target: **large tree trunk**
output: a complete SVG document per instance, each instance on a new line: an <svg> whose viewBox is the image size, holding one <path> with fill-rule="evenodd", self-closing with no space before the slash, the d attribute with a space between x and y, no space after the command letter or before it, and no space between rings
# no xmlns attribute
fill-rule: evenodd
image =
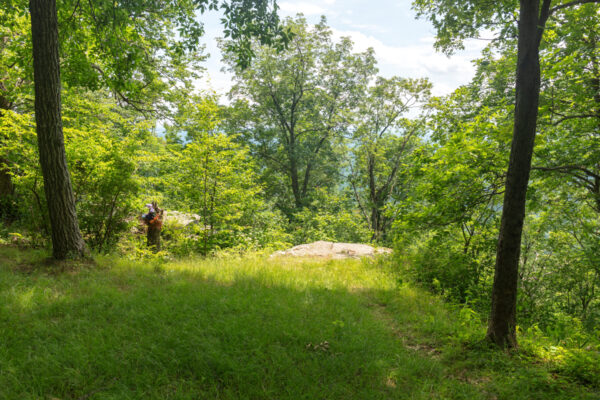
<svg viewBox="0 0 600 400"><path fill-rule="evenodd" d="M531 166L536 127L540 86L539 45L545 19L539 17L539 0L521 0L518 42L518 55L516 75L516 99L513 138L507 177L497 252L494 281L492 293L492 308L487 333L487 338L501 347L513 347L517 346L516 333L516 309L518 278L518 269L522 231L525 213L526 194ZM547 10L549 1L545 0L544 5Z"/></svg>
<svg viewBox="0 0 600 400"><path fill-rule="evenodd" d="M40 160L48 209L50 215L53 255L55 259L76 258L86 254L85 244L79 229L71 183L66 160L61 115L61 87L59 61L57 13L55 0L30 0L30 8L32 32L34 78L35 90L35 107L36 127Z"/></svg>

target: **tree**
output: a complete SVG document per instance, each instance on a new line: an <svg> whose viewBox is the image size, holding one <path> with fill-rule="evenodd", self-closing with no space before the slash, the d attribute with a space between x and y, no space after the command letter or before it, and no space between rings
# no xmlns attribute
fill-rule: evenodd
<svg viewBox="0 0 600 400"><path fill-rule="evenodd" d="M351 122L350 112L354 109L369 80L375 72L373 50L358 54L352 53L352 42L346 37L338 43L333 42L331 32L324 19L310 30L305 19L299 16L296 20L287 20L285 25L294 35L287 50L279 53L268 47L255 45L256 60L252 66L243 70L235 66L235 58L230 55L225 57L235 75L236 83L231 94L237 101L234 108L236 124L229 129L240 132L246 143L250 143L253 153L264 163L263 179L270 179L270 188L278 188L272 195L278 197L278 207L289 216L309 205L311 195L317 187L331 187L340 173L340 158L338 152L343 141L343 137Z"/></svg>
<svg viewBox="0 0 600 400"><path fill-rule="evenodd" d="M598 250L600 242L598 214L586 190L572 183L569 175L541 172L537 178L532 180L531 188L533 193L529 201L530 216L525 232L519 275L520 293L519 307L530 323L537 323L542 326L553 323L557 317L556 312L580 319L591 332L599 319L600 259Z"/></svg>
<svg viewBox="0 0 600 400"><path fill-rule="evenodd" d="M600 149L598 140L600 133L599 39L600 27L597 6L590 4L569 10L547 24L546 44L541 50L542 82L541 87L539 129L534 157L532 180L534 195L530 201L538 228L530 236L537 236L537 242L529 240L537 257L530 257L521 287L527 287L529 299L538 297L550 299L563 312L579 318L589 327L597 323L597 297L600 274L598 258L598 216L600 212ZM539 315L550 314L544 301L530 301L529 313ZM542 285L526 276L543 272L546 282ZM538 287L539 295L532 289Z"/></svg>
<svg viewBox="0 0 600 400"><path fill-rule="evenodd" d="M540 87L540 72L539 53L546 23L551 15L560 13L566 8L586 3L599 3L594 0L575 0L552 6L552 0L520 0L518 13L517 38L518 36L513 137L505 188L504 201L498 243L492 299L491 313L488 325L487 338L499 346L515 347L517 343L516 334L516 308L519 258L524 217L526 196L537 124L537 118ZM475 1L464 1L458 8L455 1L441 0L428 1L417 0L413 3L422 15L427 13L438 32L437 46L447 51L460 46L465 38L477 36L480 29L485 28L494 29L500 33L500 39L514 31L513 17L517 12L513 1L504 1L496 2L493 7L485 7Z"/></svg>
<svg viewBox="0 0 600 400"><path fill-rule="evenodd" d="M431 85L426 79L406 79L395 77L389 79L377 77L373 85L366 89L366 94L362 97L355 117L356 121L353 129L355 158L350 179L354 190L356 200L366 221L370 226L373 233L372 240L382 239L392 220L384 215L384 209L397 186L402 164L421 128L418 122L407 119L405 115L410 109L427 100Z"/></svg>
<svg viewBox="0 0 600 400"><path fill-rule="evenodd" d="M600 54L600 24L595 7L588 5L563 15L560 22L549 26L550 34L557 39L548 44L542 53L542 61L545 72L542 83L540 115L540 139L537 150L534 170L538 170L538 176L543 176L560 174L566 177L569 185L578 186L588 192L590 204L595 211L600 214Z"/></svg>
<svg viewBox="0 0 600 400"><path fill-rule="evenodd" d="M177 167L169 175L172 191L176 192L172 201L178 208L199 215L195 233L198 240L195 244L196 250L205 255L218 248L227 247L239 243L246 234L254 216L264 205L261 198L262 188L256 181L253 162L249 156L247 147L235 141L236 137L219 132L220 119L218 106L214 98L193 97L187 104L180 104L174 126L167 127L171 131L186 134L187 143L183 144L174 144L170 146L173 156L172 164Z"/></svg>
<svg viewBox="0 0 600 400"><path fill-rule="evenodd" d="M65 148L80 229L87 245L98 251L108 251L112 249L123 232L129 228L127 219L139 205L136 200L142 181L139 175L139 168L145 153L151 151L149 144L156 138L151 134L154 122L141 119L137 113L119 107L107 91L90 92L82 89L67 89L62 92L63 131L65 136ZM42 176L37 148L37 138L35 132L35 120L32 112L22 113L7 109L0 118L0 158L7 160L14 190L14 210L15 222L21 227L27 227L35 238L38 233L50 237L49 218L43 191Z"/></svg>
<svg viewBox="0 0 600 400"><path fill-rule="evenodd" d="M161 5L149 5L145 2L131 2L118 8L112 2L90 3L89 15L93 18L92 30L98 33L109 25L112 35L93 35L100 43L99 49L112 55L110 59L113 70L108 72L85 57L81 60L74 56L68 60L80 61L78 66L87 66L87 69L75 68L86 84L92 85L90 70L96 70L123 101L135 107L134 101L123 93L120 88L133 88L132 93L142 96L144 89L143 82L161 82L161 76L156 69L143 67L152 64L163 50L168 58L180 60L189 50L194 51L202 31L194 13L198 8L201 12L209 8L216 9L221 3L226 12L226 35L233 38L231 46L240 52L238 60L243 64L247 63L252 54L247 50L248 36L258 36L261 42L272 44L277 36L286 39L285 33L279 30L275 2L271 11L268 6L272 2L268 0L236 0L220 3L216 0L191 1L185 0L174 0ZM48 207L50 212L53 249L53 256L57 259L83 256L86 250L78 225L70 179L66 161L62 129L60 93L61 89L57 8L55 1L31 0L30 7L34 61L34 69L36 121L40 158ZM137 32L138 39L148 39L151 46L130 45L124 48L119 33ZM160 34L173 24L179 28L180 40L167 42ZM154 24L150 16L163 14L162 24ZM73 17L82 4L78 0L73 7ZM77 44L72 39L66 44ZM138 74L126 74L135 70ZM85 50L75 54L84 55Z"/></svg>
<svg viewBox="0 0 600 400"><path fill-rule="evenodd" d="M141 181L139 174L139 166L146 152L150 151L149 145L155 140L152 134L153 120L141 119L136 111L119 107L108 91L102 90L92 92L81 89L65 89L63 93L63 119L67 159L72 182L80 228L88 246L98 251L110 251L128 228L127 218L136 212L138 195Z"/></svg>
<svg viewBox="0 0 600 400"><path fill-rule="evenodd" d="M70 177L68 170L62 128L60 66L58 44L58 24L55 0L30 0L35 91L35 110L39 155L44 181L45 194L50 217L54 259L61 259L85 256L86 247L79 229Z"/></svg>
<svg viewBox="0 0 600 400"><path fill-rule="evenodd" d="M472 83L459 88L447 96L432 99L427 106L427 140L417 144L410 156L407 174L411 177L411 182L404 190L404 194L392 208L396 217L394 228L397 233L396 247L408 260L408 273L418 282L454 301L462 302L482 312L489 303L488 292L491 287L491 272L501 208L500 196L504 185L504 173L509 146L511 116L502 96L498 96L496 85L503 89L506 77L505 60L501 58L495 62L501 66L492 66L487 55L477 62L477 71Z"/></svg>
<svg viewBox="0 0 600 400"><path fill-rule="evenodd" d="M23 77L23 68L15 62L25 53L31 54L30 43L30 36L29 22L25 16L18 12L9 5L0 12L0 59L0 118L10 110L14 110L22 105L25 81ZM10 172L11 166L10 160L0 157L0 219L9 221L15 218L17 208L14 193L15 189Z"/></svg>

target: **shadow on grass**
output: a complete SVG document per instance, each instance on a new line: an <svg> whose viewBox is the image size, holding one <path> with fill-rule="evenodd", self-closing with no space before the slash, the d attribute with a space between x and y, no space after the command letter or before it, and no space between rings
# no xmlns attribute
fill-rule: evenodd
<svg viewBox="0 0 600 400"><path fill-rule="evenodd" d="M435 334L445 335L456 328L440 326L439 319L449 320L443 308L413 290L348 290L319 287L294 288L290 285L265 284L260 278L239 276L227 283L206 277L200 270L194 274L150 268L115 269L89 268L52 276L40 271L20 275L0 267L0 399L200 399L415 399L560 398L542 396L556 391L540 387L526 391L538 397L503 397L487 367L463 364L455 369L444 361L445 348L438 359L408 346L403 335L426 335L437 347ZM480 381L471 381L459 373L475 370ZM524 381L506 379L505 383L520 388ZM514 366L500 356L506 364L501 371L508 371ZM418 321L430 321L429 329ZM481 357L490 357L489 353L481 352ZM457 363L461 359L451 352Z"/></svg>

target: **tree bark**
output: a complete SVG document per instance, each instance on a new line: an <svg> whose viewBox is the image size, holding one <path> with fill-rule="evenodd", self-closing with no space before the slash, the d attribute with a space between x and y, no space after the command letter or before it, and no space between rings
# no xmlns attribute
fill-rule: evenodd
<svg viewBox="0 0 600 400"><path fill-rule="evenodd" d="M14 187L12 181L11 176L7 167L8 161L0 157L0 220L11 221L15 216L14 197Z"/></svg>
<svg viewBox="0 0 600 400"><path fill-rule="evenodd" d="M381 208L378 204L373 204L371 211L371 228L373 232L371 240L376 241L381 239L383 235L382 225L381 220L382 215Z"/></svg>
<svg viewBox="0 0 600 400"><path fill-rule="evenodd" d="M7 160L0 158L0 197L11 196L14 192L14 188L11 177L8 168L4 167L7 163Z"/></svg>
<svg viewBox="0 0 600 400"><path fill-rule="evenodd" d="M0 157L0 219L9 221L14 218L16 212L14 204L14 187L10 173L9 166L9 161L4 158ZM13 106L4 96L0 95L0 117L3 113L3 110L8 110ZM0 146L4 145L1 142Z"/></svg>
<svg viewBox="0 0 600 400"><path fill-rule="evenodd" d="M161 249L161 243L160 239L161 227L156 224L151 224L153 225L148 225L147 236L147 246L154 252L159 252Z"/></svg>
<svg viewBox="0 0 600 400"><path fill-rule="evenodd" d="M301 193L298 169L297 154L295 146L295 136L293 130L290 130L288 156L290 164L290 176L292 189L292 193L294 197L294 202L296 210L300 210L303 205L303 198Z"/></svg>
<svg viewBox="0 0 600 400"><path fill-rule="evenodd" d="M67 166L61 116L61 91L57 13L55 0L30 0L29 6L31 17L35 97L35 108L36 128L40 161L44 182L44 186L48 209L50 215L53 255L55 259L77 258L86 255L87 251L79 229L70 177Z"/></svg>
<svg viewBox="0 0 600 400"><path fill-rule="evenodd" d="M536 131L540 84L539 45L547 15L550 0L544 0L540 18L539 0L521 0L518 41L518 56L516 74L516 99L513 135L505 192L498 244L493 288L491 313L488 325L487 338L500 347L516 347L516 309L518 278L518 269L522 231L525 213L526 196Z"/></svg>

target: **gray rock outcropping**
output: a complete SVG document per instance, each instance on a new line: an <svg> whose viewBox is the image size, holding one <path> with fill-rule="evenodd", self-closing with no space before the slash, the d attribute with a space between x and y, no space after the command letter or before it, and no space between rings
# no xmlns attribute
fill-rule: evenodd
<svg viewBox="0 0 600 400"><path fill-rule="evenodd" d="M177 211L169 211L165 210L164 215L164 221L167 223L173 223L185 227L192 224L196 224L200 222L201 218L198 214L189 214Z"/></svg>
<svg viewBox="0 0 600 400"><path fill-rule="evenodd" d="M379 247L373 247L369 245L353 243L338 243L323 241L319 241L311 243L299 245L286 250L274 252L271 257L283 256L306 257L328 257L333 259L356 258L380 255L385 254L389 254L393 251L389 248Z"/></svg>

